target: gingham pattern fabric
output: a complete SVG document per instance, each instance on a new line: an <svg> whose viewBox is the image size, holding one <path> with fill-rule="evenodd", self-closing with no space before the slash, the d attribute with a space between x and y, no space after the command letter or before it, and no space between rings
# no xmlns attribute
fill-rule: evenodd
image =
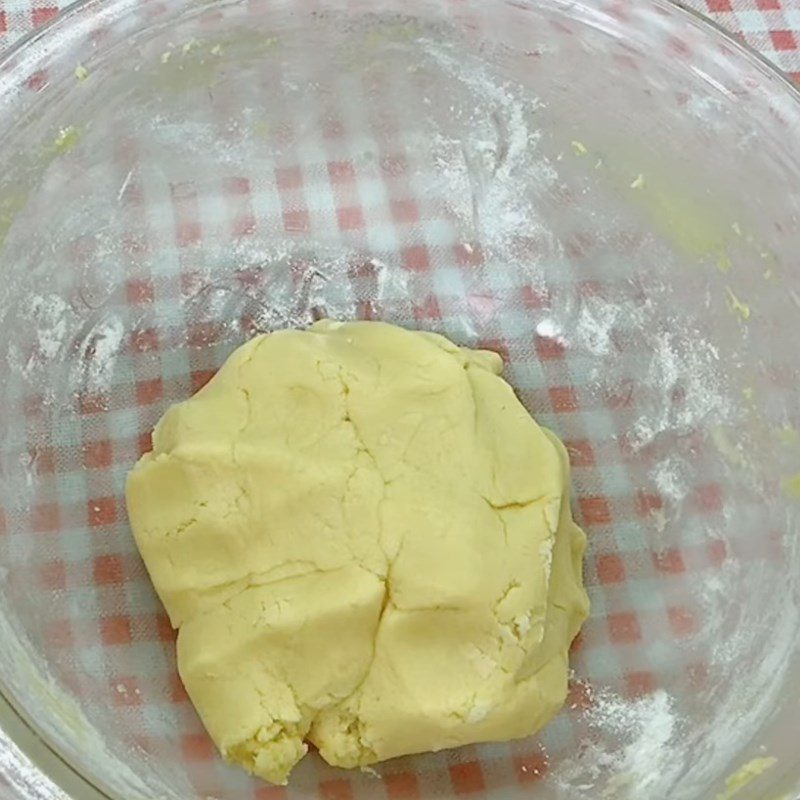
<svg viewBox="0 0 800 800"><path fill-rule="evenodd" d="M40 637L75 660L61 678L89 703L113 708L124 729L141 731L135 746L192 765L186 795L271 800L315 794L325 800L354 800L375 795L374 778L356 773L348 777L309 758L286 790L257 783L223 766L193 711L174 671L174 634L152 594L141 562L127 539L121 488L126 470L150 445L149 432L164 407L202 387L245 333L266 327L257 298L238 313L235 332L215 324L226 287L200 294L188 332L174 319L175 300L196 295L204 232L222 229L232 243L247 238L258 224L295 234L328 227L379 250L387 245L379 232L401 230L387 237L394 261L403 265L420 303L392 305L392 287L385 288L383 309L373 305L380 274L372 261L346 267L342 274L342 295L355 298L359 317L389 315L393 320L446 331L458 316L463 293L453 292L468 268L479 284L493 281L480 246L440 240L435 225L420 225L437 215L414 190L408 165L391 139L391 119L368 120L385 157L367 167L348 156L342 119L331 118L324 133L324 157L308 169L290 160L276 166L269 181L258 183L247 174L229 178L211 204L191 181L171 184L168 197L149 197L147 185L124 179L135 157L122 130L115 138L127 229L120 232L132 257L150 247L166 257L162 273L134 272L117 304L129 325L110 391L83 391L55 426L46 402L35 394L17 399L26 415L25 445L40 482L40 495L54 498L7 525L25 535L9 537L9 550L26 535L51 536L51 557L37 563L32 577L39 588L64 599L63 619L49 620ZM629 475L649 453L620 445L612 433L631 429L638 413L626 384L603 398L587 390L582 360L568 357L555 339L537 336L505 319L503 326L485 325L479 344L502 352L508 365L508 376L528 408L564 438L574 470L577 517L592 538L585 578L593 599L593 615L574 647L577 671L632 698L648 695L667 678L673 690L706 682L707 663L690 641L699 624L687 587L695 574L717 569L728 557L725 541L706 536L720 521L726 498L703 439L686 443L704 480L693 485L682 548L653 550L640 534L643 519L651 526L668 502L657 491L631 487ZM550 763L592 737L585 709L593 703L589 686L574 680L565 713L536 739L394 761L381 771L382 791L392 800L530 787L548 773ZM800 79L800 11L779 0L708 0L697 5ZM0 3L0 36L5 45L56 15L56 7L19 1ZM492 297L470 294L471 313L491 317L486 305L512 296L514 308L536 310L551 300L523 277L518 283L493 287ZM312 294L314 266L295 254L271 292ZM573 280L561 290L578 293L585 304L621 289ZM256 268L227 276L242 296L266 280ZM577 238L568 243L576 258L594 258L593 241ZM134 649L149 671L129 672ZM268 134L291 141L289 124ZM70 257L80 263L81 241ZM103 343L90 340L85 346L91 352ZM782 557L777 540L771 558ZM520 248L537 246L521 238Z"/></svg>

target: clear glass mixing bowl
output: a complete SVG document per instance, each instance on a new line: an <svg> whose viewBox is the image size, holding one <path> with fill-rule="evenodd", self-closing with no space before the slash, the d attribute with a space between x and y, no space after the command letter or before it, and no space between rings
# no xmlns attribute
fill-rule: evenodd
<svg viewBox="0 0 800 800"><path fill-rule="evenodd" d="M88 0L25 42L0 62L0 330L3 419L0 429L0 671L2 682L0 763L9 797L138 799L421 798L469 793L507 798L693 800L740 798L794 797L800 783L799 609L800 369L800 101L785 79L720 31L665 0L200 0ZM507 374L528 408L567 442L574 467L574 507L591 540L585 571L594 610L575 649L573 685L565 711L537 738L402 759L367 773L343 773L309 757L284 790L260 784L218 760L176 677L171 632L136 553L121 497L125 473L149 444L149 430L166 407L203 384L233 348L255 332L305 323L322 315L385 319L444 332L460 343L498 348L507 359Z"/></svg>

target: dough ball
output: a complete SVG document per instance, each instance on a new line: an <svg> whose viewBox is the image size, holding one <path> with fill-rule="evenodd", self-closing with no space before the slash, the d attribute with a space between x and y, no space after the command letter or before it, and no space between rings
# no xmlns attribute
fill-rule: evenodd
<svg viewBox="0 0 800 800"><path fill-rule="evenodd" d="M129 474L126 499L134 534L153 583L178 633L178 669L191 699L224 758L274 783L283 783L311 741L330 764L354 768L400 755L527 736L545 724L561 707L567 691L568 649L589 609L581 578L585 538L570 516L568 463L562 444L530 418L501 374L502 361L495 353L459 348L445 338L375 322L342 323L325 320L304 331L288 330L257 337L237 350L210 383L190 399L169 409L154 430L153 447Z"/></svg>

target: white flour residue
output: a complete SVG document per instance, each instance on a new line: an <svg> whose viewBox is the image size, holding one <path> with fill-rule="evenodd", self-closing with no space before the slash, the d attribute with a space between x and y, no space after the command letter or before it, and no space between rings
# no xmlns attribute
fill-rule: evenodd
<svg viewBox="0 0 800 800"><path fill-rule="evenodd" d="M685 108L688 115L700 122L703 128L710 132L725 130L730 127L726 104L714 97L692 93L687 102Z"/></svg>
<svg viewBox="0 0 800 800"><path fill-rule="evenodd" d="M662 498L669 500L676 506L681 506L689 495L696 478L695 470L681 455L673 455L664 458L657 462L649 472L649 476Z"/></svg>
<svg viewBox="0 0 800 800"><path fill-rule="evenodd" d="M709 645L710 662L714 666L716 675L720 676L739 669L743 659L752 648L759 620L744 621L745 609L741 601L740 587L753 579L746 576L747 568L738 557L730 557L717 567L698 572L697 579L691 584L691 593L695 604L701 611L696 616L703 626L697 635ZM768 614L768 610L760 604L755 617ZM719 689L725 688L720 684Z"/></svg>
<svg viewBox="0 0 800 800"><path fill-rule="evenodd" d="M633 703L615 695L600 693L596 698L591 719L605 730L613 732L623 744L615 759L614 766L618 784L628 787L631 796L655 798L658 792L666 792L683 768L675 740L680 730L679 720L674 710L672 698L662 689ZM606 797L619 797L623 794L610 794L606 791Z"/></svg>
<svg viewBox="0 0 800 800"><path fill-rule="evenodd" d="M615 334L632 335L652 325L653 313L653 306L650 300L641 305L633 304L630 299L610 301L600 296L591 295L581 299L570 336L572 349L586 352L594 356L614 357L616 350L614 339ZM608 374L608 364L604 361L598 361L595 374Z"/></svg>
<svg viewBox="0 0 800 800"><path fill-rule="evenodd" d="M707 427L712 419L725 423L732 412L731 393L723 384L721 377L720 355L716 347L692 331L688 334L668 329L648 340L650 359L642 385L649 394L650 409L633 424L631 431L631 444L637 449L648 444L661 435L683 436L700 427Z"/></svg>
<svg viewBox="0 0 800 800"><path fill-rule="evenodd" d="M406 303L410 293L408 272L393 268L379 257L368 257L356 250L340 247L332 248L318 242L276 238L268 243L239 242L217 249L212 245L207 248L206 260L212 263L230 263L239 266L237 271L228 270L222 275L210 273L199 276L196 286L181 299L181 314L192 324L213 323L226 341L238 342L255 331L265 332L279 328L306 326L321 314L344 320L358 315L358 300L369 300L388 310ZM242 329L241 320L246 316L251 327L246 331Z"/></svg>
<svg viewBox="0 0 800 800"><path fill-rule="evenodd" d="M580 792L580 798L619 800L666 800L670 795L670 790L685 768L684 752L680 743L684 723L675 711L673 698L661 689L648 696L630 701L606 689L594 693L594 702L586 717L593 734L589 743L578 755L566 759L553 772L553 779L562 788Z"/></svg>
<svg viewBox="0 0 800 800"><path fill-rule="evenodd" d="M29 299L28 318L35 323L35 331L40 355L46 360L52 360L60 353L70 332L70 318L74 316L68 304L60 297L55 294L45 296L34 296Z"/></svg>
<svg viewBox="0 0 800 800"><path fill-rule="evenodd" d="M4 781L8 783L18 792L18 796L23 796L30 800L69 800L68 796L54 783L49 778L4 731L0 731L0 765L3 771Z"/></svg>
<svg viewBox="0 0 800 800"><path fill-rule="evenodd" d="M84 341L81 355L82 359L79 368L82 374L82 387L93 392L100 392L109 390L113 383L113 376L116 365L116 360L123 346L123 341L126 335L126 329L121 318L116 315L110 315L93 325L88 335Z"/></svg>
<svg viewBox="0 0 800 800"><path fill-rule="evenodd" d="M597 298L586 302L581 307L572 336L575 346L597 356L605 356L609 354L613 345L612 334L623 313L623 307L619 304L606 302Z"/></svg>
<svg viewBox="0 0 800 800"><path fill-rule="evenodd" d="M800 618L800 611L792 601L784 602L778 601L770 608L759 608L750 602L742 609L749 612L740 620L737 631L729 640L716 643L712 654L718 688L724 691L724 700L713 702L713 714L706 725L697 725L685 744L693 753L692 764L683 777L681 785L688 797L696 796L712 782L734 768L753 732L761 728L764 721L780 702L780 695L786 692L787 671L796 660L796 633ZM780 578L775 578L776 598L791 596L789 587L780 585ZM751 578L752 585L761 585L758 579ZM734 584L740 588L741 580Z"/></svg>
<svg viewBox="0 0 800 800"><path fill-rule="evenodd" d="M39 394L46 406L72 405L79 392L106 393L113 390L118 362L131 328L124 314L110 307L94 308L85 303L83 296L75 306L57 294L24 293L18 304L19 316L8 321L16 333L7 348L6 362L10 371L16 374L28 391ZM25 454L30 463L20 462L26 469L13 474L31 481L35 465L30 454Z"/></svg>
<svg viewBox="0 0 800 800"><path fill-rule="evenodd" d="M45 295L33 294L24 296L17 304L20 316L11 323L15 333L7 347L6 362L9 370L22 376L24 380L48 397L53 393L46 369L48 365L65 359L73 333L79 323L78 316L67 302L58 295Z"/></svg>
<svg viewBox="0 0 800 800"><path fill-rule="evenodd" d="M489 71L484 62L472 62L438 42L424 40L425 52L453 84L453 104L449 109L453 124L443 120L440 129L432 132L432 139L419 149L431 151L435 170L433 190L444 199L451 212L460 223L464 240L476 240L511 266L531 269L530 257L521 259L514 252L514 242L520 235L541 239L553 253L560 247L548 226L543 224L536 206L536 198L554 185L559 176L548 159L536 149L543 133L531 124L541 106L540 101L521 86L500 80Z"/></svg>

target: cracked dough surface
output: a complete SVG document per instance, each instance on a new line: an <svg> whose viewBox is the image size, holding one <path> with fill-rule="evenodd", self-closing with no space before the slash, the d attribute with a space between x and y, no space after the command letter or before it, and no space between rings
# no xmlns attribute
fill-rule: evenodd
<svg viewBox="0 0 800 800"><path fill-rule="evenodd" d="M580 572L585 539L572 520L568 503L568 465L562 443L532 420L500 374L503 362L495 353L459 348L445 338L376 322L340 323L324 320L305 331L288 330L257 337L235 351L211 382L189 400L169 408L155 429L152 448L128 475L128 514L141 554L177 634L178 668L191 700L225 758L274 783L283 783L311 741L330 764L355 768L399 755L529 735L548 721L562 705L567 691L568 648L589 610Z"/></svg>

